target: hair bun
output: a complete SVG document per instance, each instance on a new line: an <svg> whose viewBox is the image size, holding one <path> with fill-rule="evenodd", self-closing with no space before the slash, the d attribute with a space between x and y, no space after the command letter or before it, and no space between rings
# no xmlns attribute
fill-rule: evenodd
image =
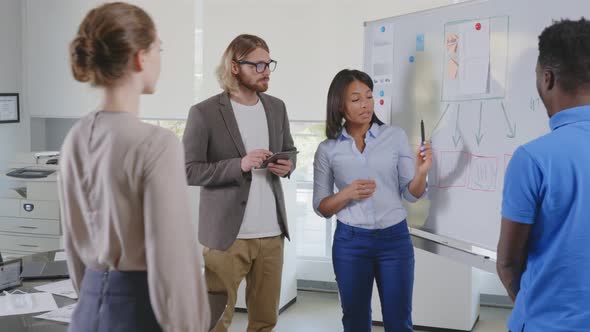
<svg viewBox="0 0 590 332"><path fill-rule="evenodd" d="M124 77L130 70L130 60L139 50L148 50L157 37L155 26L152 20L146 12L137 6L120 2L115 2L102 5L91 10L85 17L79 27L77 32L69 47L71 68L74 78L81 82L88 82L92 85L105 87L114 85L116 81Z"/></svg>
<svg viewBox="0 0 590 332"><path fill-rule="evenodd" d="M72 69L74 78L81 82L87 82L90 80L91 72L93 66L94 50L90 41L87 37L83 36L77 36L71 44Z"/></svg>
<svg viewBox="0 0 590 332"><path fill-rule="evenodd" d="M81 57L85 57L89 56L91 52L89 48L89 43L88 43L86 38L84 37L79 37L77 42L75 46L75 50L76 56Z"/></svg>

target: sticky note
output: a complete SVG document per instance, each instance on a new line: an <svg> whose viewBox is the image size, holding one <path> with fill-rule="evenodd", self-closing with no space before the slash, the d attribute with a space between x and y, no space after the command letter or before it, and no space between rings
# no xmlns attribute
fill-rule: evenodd
<svg viewBox="0 0 590 332"><path fill-rule="evenodd" d="M416 37L416 51L419 52L424 52L425 50L425 38L424 34L418 34Z"/></svg>

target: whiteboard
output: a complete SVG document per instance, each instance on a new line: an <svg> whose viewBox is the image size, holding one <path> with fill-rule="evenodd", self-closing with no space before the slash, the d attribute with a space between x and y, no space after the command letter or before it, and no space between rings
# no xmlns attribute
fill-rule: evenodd
<svg viewBox="0 0 590 332"><path fill-rule="evenodd" d="M538 36L545 27L562 18L579 19L581 13L590 12L590 2L580 0L544 1L532 0L491 0L475 1L365 23L364 68L375 80L376 112L385 121L404 128L416 150L420 141L420 120L424 119L427 137L431 137L434 155L434 165L428 177L428 199L407 206L409 224L419 229L464 241L495 251L501 223L501 201L505 170L514 150L519 146L548 132L548 117L536 90L535 69L538 53ZM477 53L486 49L487 57Z"/></svg>
<svg viewBox="0 0 590 332"><path fill-rule="evenodd" d="M27 0L23 2L24 8L23 33L24 46L23 55L24 80L26 104L31 117L54 118L78 118L99 107L100 91L73 80L69 62L69 44L73 39L80 24L88 11L105 2L100 0L51 0ZM130 2L145 9L155 22L162 43L162 70L155 95L144 95L141 100L140 112L141 118L172 119L186 119L189 108L195 101L195 75L194 71L196 34L196 1L189 0L162 1L158 0L130 0Z"/></svg>

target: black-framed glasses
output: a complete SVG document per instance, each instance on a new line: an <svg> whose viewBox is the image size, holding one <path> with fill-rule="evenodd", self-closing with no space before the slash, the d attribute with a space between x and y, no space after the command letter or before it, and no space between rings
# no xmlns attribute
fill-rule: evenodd
<svg viewBox="0 0 590 332"><path fill-rule="evenodd" d="M277 63L277 61L273 60L267 63L265 62L256 62L258 63L242 60L236 62L241 65L247 64L250 65L255 66L257 74L258 73L263 73L268 67L271 72L272 72L276 69Z"/></svg>

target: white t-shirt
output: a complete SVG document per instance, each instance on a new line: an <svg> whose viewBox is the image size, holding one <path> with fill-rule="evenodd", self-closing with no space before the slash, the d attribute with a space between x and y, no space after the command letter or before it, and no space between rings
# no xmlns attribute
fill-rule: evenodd
<svg viewBox="0 0 590 332"><path fill-rule="evenodd" d="M240 239L248 239L270 237L282 234L278 221L276 206L276 200L272 188L272 174L266 169L252 169L252 180L248 199L242 224L238 237ZM269 150L269 135L267 119L264 108L260 100L253 106L248 106L240 104L232 100L231 103L245 148L248 153L254 150L261 149Z"/></svg>

